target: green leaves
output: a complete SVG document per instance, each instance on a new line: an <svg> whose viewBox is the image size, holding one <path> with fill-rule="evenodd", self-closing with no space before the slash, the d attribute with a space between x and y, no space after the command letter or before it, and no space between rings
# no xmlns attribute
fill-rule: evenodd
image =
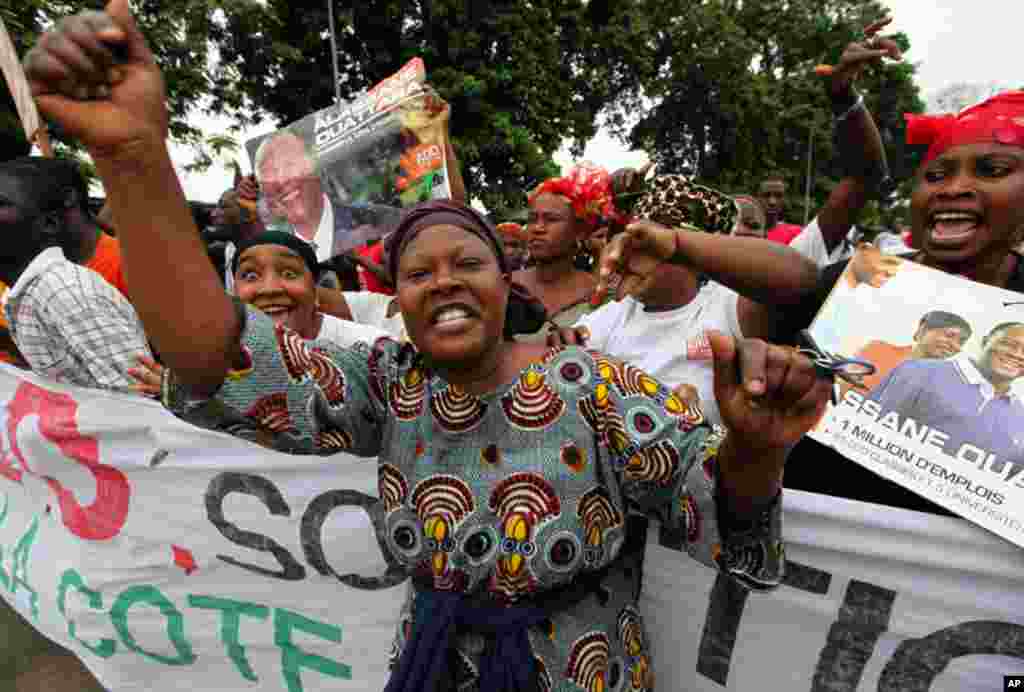
<svg viewBox="0 0 1024 692"><path fill-rule="evenodd" d="M635 80L626 94L613 97L609 120L614 130L633 147L644 148L659 163L661 172L689 173L710 185L737 192L755 190L763 176L778 172L789 181L791 220L802 220L808 150L812 153L812 210L823 204L838 173L833 166L832 117L821 81L811 73L818 62L835 63L843 49L870 21L886 14L883 6L874 0L706 0L700 3L665 0L652 16L661 17L634 53L636 60L628 65ZM909 178L916 165L914 153L903 148L903 113L923 111L910 61L869 69L858 82L890 148L890 164L896 178ZM906 36L896 37L905 52L910 46Z"/></svg>
<svg viewBox="0 0 1024 692"><path fill-rule="evenodd" d="M531 0L334 0L341 96L347 99L391 74L416 55L425 58L430 82L452 106L451 131L470 192L494 212L523 207L527 189L558 171L551 157L567 140L578 154L601 122L634 147L647 149L665 172L692 173L711 185L735 191L752 191L765 173L779 169L790 182L794 208L802 197L809 139L813 147L814 205L822 203L836 174L832 167L831 115L820 81L810 73L817 62L835 62L844 46L885 9L875 0ZM194 147L199 168L234 148L229 135L208 137L194 126L197 114L226 115L239 129L268 117L283 125L333 103L335 93L326 0L137 0L133 5L167 78L173 137ZM894 176L907 179L915 167L915 153L903 146L903 112L922 110L910 62L870 70L860 84L888 142ZM3 4L0 11L22 53L33 43L38 32L67 13L98 5L99 0L19 0ZM12 127L13 104L0 97L0 156L28 146Z"/></svg>

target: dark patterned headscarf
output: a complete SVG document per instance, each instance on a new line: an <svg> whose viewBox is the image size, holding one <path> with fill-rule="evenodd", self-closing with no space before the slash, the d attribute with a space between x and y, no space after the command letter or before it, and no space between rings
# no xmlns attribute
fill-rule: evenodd
<svg viewBox="0 0 1024 692"><path fill-rule="evenodd" d="M243 253L253 247L263 245L278 245L289 249L302 259L309 269L315 281L319 278L322 269L311 246L300 238L292 234L280 231L266 231L238 243L236 249L231 268L232 275L237 272Z"/></svg>
<svg viewBox="0 0 1024 692"><path fill-rule="evenodd" d="M419 233L428 228L441 225L450 225L464 230L480 238L494 253L502 274L509 274L510 268L501 239L495 228L482 214L468 206L448 200L430 200L410 208L385 242L385 261L389 274L397 285L399 259L409 244ZM530 294L526 288L516 283L511 283L505 323L505 336L509 338L516 334L534 333L542 327L547 317L542 303Z"/></svg>
<svg viewBox="0 0 1024 692"><path fill-rule="evenodd" d="M387 268L391 276L396 279L400 256L411 241L421 232L429 227L441 225L451 225L467 231L481 238L492 250L496 256L502 273L508 273L508 265L503 246L498 233L482 214L468 206L447 200L431 200L412 207L405 213L397 226L388 239L385 247Z"/></svg>

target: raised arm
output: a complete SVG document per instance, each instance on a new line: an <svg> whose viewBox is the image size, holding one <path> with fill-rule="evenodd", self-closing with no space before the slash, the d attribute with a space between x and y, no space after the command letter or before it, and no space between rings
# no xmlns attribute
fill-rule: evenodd
<svg viewBox="0 0 1024 692"><path fill-rule="evenodd" d="M451 192L451 199L455 201L467 204L469 203L467 192L461 170L460 164L455 152L453 144L449 136L446 146L446 160L447 170Z"/></svg>
<svg viewBox="0 0 1024 692"><path fill-rule="evenodd" d="M828 77L826 87L835 120L835 139L844 176L818 214L817 221L827 250L830 254L843 240L857 220L873 189L888 173L885 150L878 128L854 86L856 79L867 65L880 62L885 58L896 60L903 59L899 47L893 40L877 35L892 19L886 18L870 24L864 31L865 41L851 43L844 51L837 66L821 70Z"/></svg>
<svg viewBox="0 0 1024 692"><path fill-rule="evenodd" d="M668 261L687 266L734 290L746 299L777 305L785 305L797 302L816 285L819 273L815 264L789 247L776 243L766 243L762 239L674 229L674 250Z"/></svg>
<svg viewBox="0 0 1024 692"><path fill-rule="evenodd" d="M44 34L25 58L25 71L41 112L86 146L102 179L121 242L126 279L132 287L132 300L148 335L166 363L184 382L202 392L216 389L239 354L240 321L209 260L187 204L166 145L168 122L164 82L153 56L128 9L128 0L112 0L104 12L87 12L62 20L56 28ZM113 48L125 56L116 60Z"/></svg>

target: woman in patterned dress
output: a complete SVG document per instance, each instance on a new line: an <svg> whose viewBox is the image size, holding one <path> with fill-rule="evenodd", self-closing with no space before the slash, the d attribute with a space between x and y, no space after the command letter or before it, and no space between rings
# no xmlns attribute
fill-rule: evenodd
<svg viewBox="0 0 1024 692"><path fill-rule="evenodd" d="M225 295L203 252L165 144L167 118L162 78L124 0L114 0L104 13L77 14L47 34L25 60L42 111L87 145L106 186L122 235L126 268L140 316L169 366L164 399L174 411L220 426L239 420L273 432L283 448L306 453L350 452L379 458L379 489L386 516L379 529L388 557L410 573L414 589L399 627L395 668L387 690L608 690L652 688L652 662L635 599L638 575L623 551L628 509L657 515L691 556L725 571L750 588L768 588L780 582L784 561L780 537L780 478L787 450L823 412L830 388L805 358L787 349L715 336L717 398L729 433L706 426L700 413L635 368L577 347L552 348L505 339L505 316L514 301L504 254L493 228L472 209L453 203L429 202L410 211L390 240L389 263L411 344L384 339L343 349L325 342L306 343L297 333ZM109 44L121 44L125 58L115 66Z"/></svg>

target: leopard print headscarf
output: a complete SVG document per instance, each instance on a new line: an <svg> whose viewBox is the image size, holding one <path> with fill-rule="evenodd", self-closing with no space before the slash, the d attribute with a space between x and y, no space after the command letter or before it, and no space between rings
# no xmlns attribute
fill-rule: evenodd
<svg viewBox="0 0 1024 692"><path fill-rule="evenodd" d="M695 184L690 178L679 174L661 174L646 183L646 189L630 213L636 219L647 219L668 227L677 228L684 227L714 233L731 234L739 214L738 205L731 197L715 189Z"/></svg>

